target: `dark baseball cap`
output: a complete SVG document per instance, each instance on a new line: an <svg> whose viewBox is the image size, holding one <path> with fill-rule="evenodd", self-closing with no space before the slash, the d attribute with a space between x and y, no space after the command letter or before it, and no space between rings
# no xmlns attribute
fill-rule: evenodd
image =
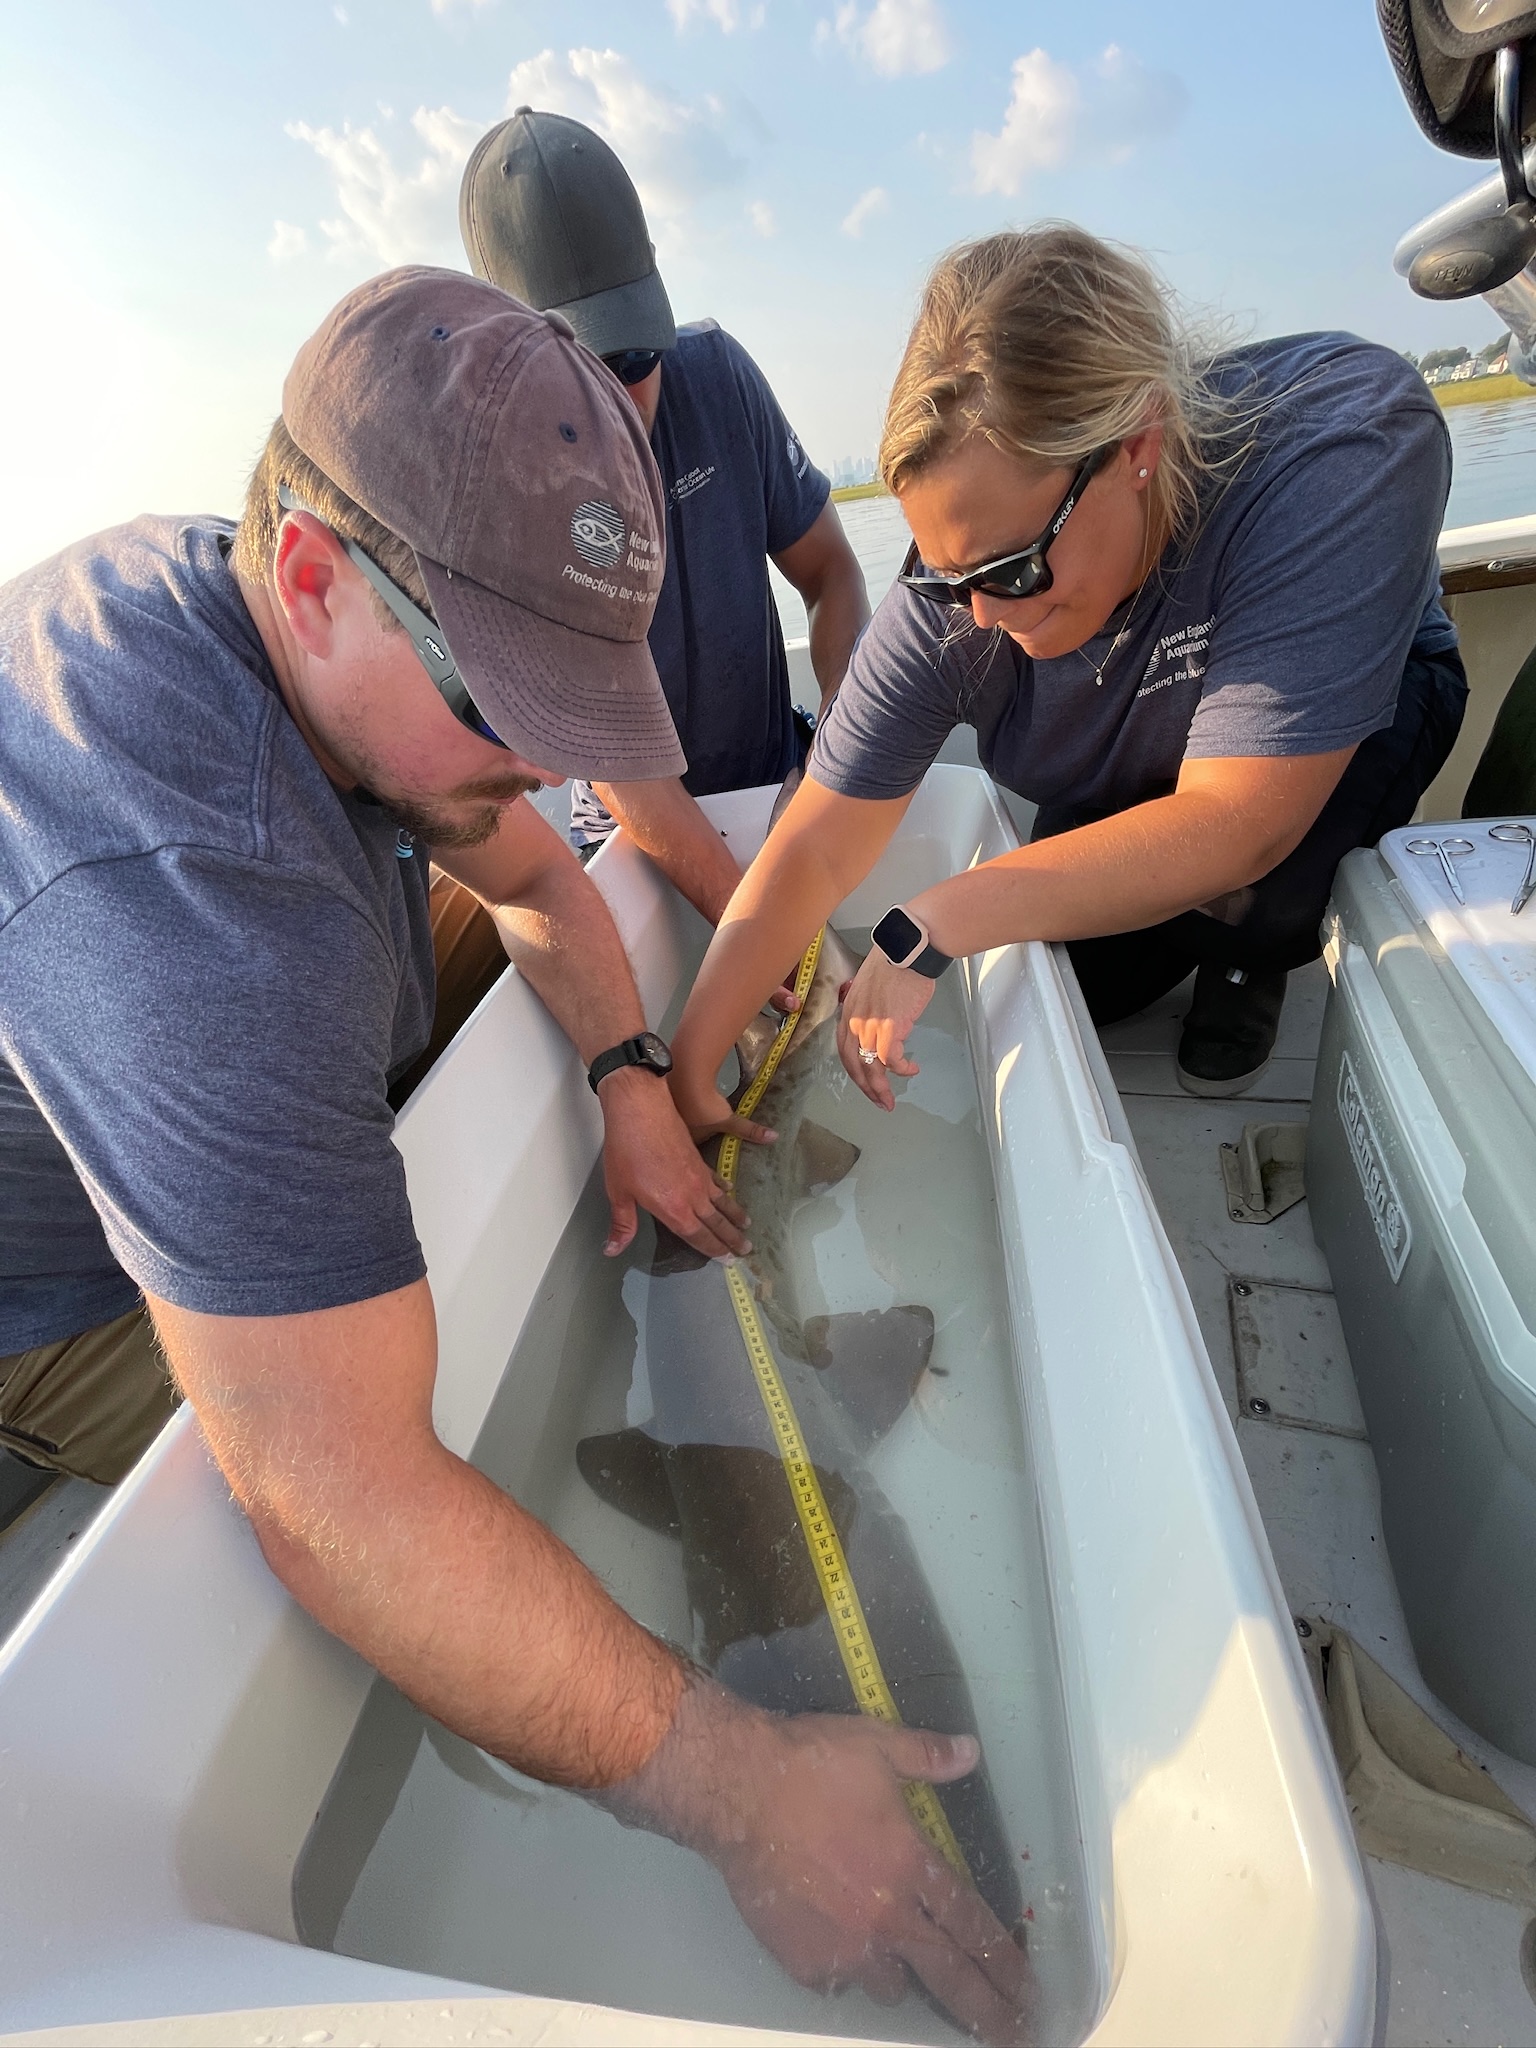
<svg viewBox="0 0 1536 2048"><path fill-rule="evenodd" d="M537 313L488 283L457 272L416 267L387 271L349 293L300 351L284 385L282 415L294 442L336 485L415 550L431 601L475 705L499 736L538 767L601 781L679 776L685 764L646 639L664 571L664 509L658 473L635 408L557 315Z"/></svg>
<svg viewBox="0 0 1536 2048"><path fill-rule="evenodd" d="M479 140L469 160L460 189L460 230L473 271L536 308L562 313L584 345L600 356L641 349L667 350L676 340L676 328L637 192L618 157L598 135L574 119L523 107Z"/></svg>

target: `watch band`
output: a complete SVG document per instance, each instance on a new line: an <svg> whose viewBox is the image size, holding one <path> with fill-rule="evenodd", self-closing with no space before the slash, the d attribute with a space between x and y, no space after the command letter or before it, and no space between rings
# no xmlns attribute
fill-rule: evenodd
<svg viewBox="0 0 1536 2048"><path fill-rule="evenodd" d="M930 942L921 954L906 963L908 970L936 981L953 963L953 956L944 953Z"/></svg>
<svg viewBox="0 0 1536 2048"><path fill-rule="evenodd" d="M628 1066L640 1066L661 1078L670 1073L672 1066L670 1050L658 1034L648 1031L631 1037L599 1054L588 1068L589 1085L595 1094L602 1080L615 1071Z"/></svg>

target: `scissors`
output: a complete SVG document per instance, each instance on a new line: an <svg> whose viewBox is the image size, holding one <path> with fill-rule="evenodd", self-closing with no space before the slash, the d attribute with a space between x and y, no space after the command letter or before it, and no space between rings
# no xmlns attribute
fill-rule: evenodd
<svg viewBox="0 0 1536 2048"><path fill-rule="evenodd" d="M1471 855L1475 850L1472 841L1462 837L1452 837L1442 840L1420 836L1406 842L1407 851L1416 855L1437 858L1447 882L1456 900L1465 906L1466 898L1453 864L1455 859Z"/></svg>
<svg viewBox="0 0 1536 2048"><path fill-rule="evenodd" d="M1503 843L1524 844L1528 850L1525 872L1511 904L1512 913L1518 914L1536 891L1536 837L1525 823L1507 822L1490 826L1489 838Z"/></svg>

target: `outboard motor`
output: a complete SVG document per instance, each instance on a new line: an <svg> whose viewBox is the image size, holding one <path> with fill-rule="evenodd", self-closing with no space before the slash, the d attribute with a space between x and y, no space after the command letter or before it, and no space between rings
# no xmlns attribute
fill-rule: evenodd
<svg viewBox="0 0 1536 2048"><path fill-rule="evenodd" d="M1423 131L1436 146L1467 157L1497 157L1499 172L1418 224L1399 244L1393 263L1419 295L1440 301L1482 295L1512 333L1508 367L1527 382L1536 383L1536 145L1526 143L1536 124L1536 8L1526 0L1377 0L1380 25L1405 96Z"/></svg>

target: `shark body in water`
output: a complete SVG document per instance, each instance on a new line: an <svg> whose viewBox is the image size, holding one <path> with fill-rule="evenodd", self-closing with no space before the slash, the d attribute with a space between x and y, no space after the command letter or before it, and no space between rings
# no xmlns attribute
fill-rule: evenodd
<svg viewBox="0 0 1536 2048"><path fill-rule="evenodd" d="M653 1416L641 1426L578 1443L578 1469L597 1495L638 1522L679 1538L700 1660L724 1685L756 1705L781 1713L849 1713L857 1704L779 1448L731 1297L726 1270L662 1231L645 1298L646 1342ZM929 1363L935 1321L925 1306L802 1318L788 1250L795 1204L840 1181L858 1160L858 1148L805 1119L806 1098L837 1062L836 1018L841 988L857 970L858 960L829 928L788 1050L753 1114L780 1133L776 1145L741 1147L735 1189L748 1211L754 1250L746 1262L763 1329L844 1551L879 1665L903 1722L946 1734L978 1733L967 1682L907 1529L874 1480L865 1459L904 1411ZM933 1789L973 1882L1005 1929L1018 1930L1024 1920L1017 1868L983 1760L967 1778ZM775 1032L767 1021L739 1047L744 1087L764 1060Z"/></svg>

